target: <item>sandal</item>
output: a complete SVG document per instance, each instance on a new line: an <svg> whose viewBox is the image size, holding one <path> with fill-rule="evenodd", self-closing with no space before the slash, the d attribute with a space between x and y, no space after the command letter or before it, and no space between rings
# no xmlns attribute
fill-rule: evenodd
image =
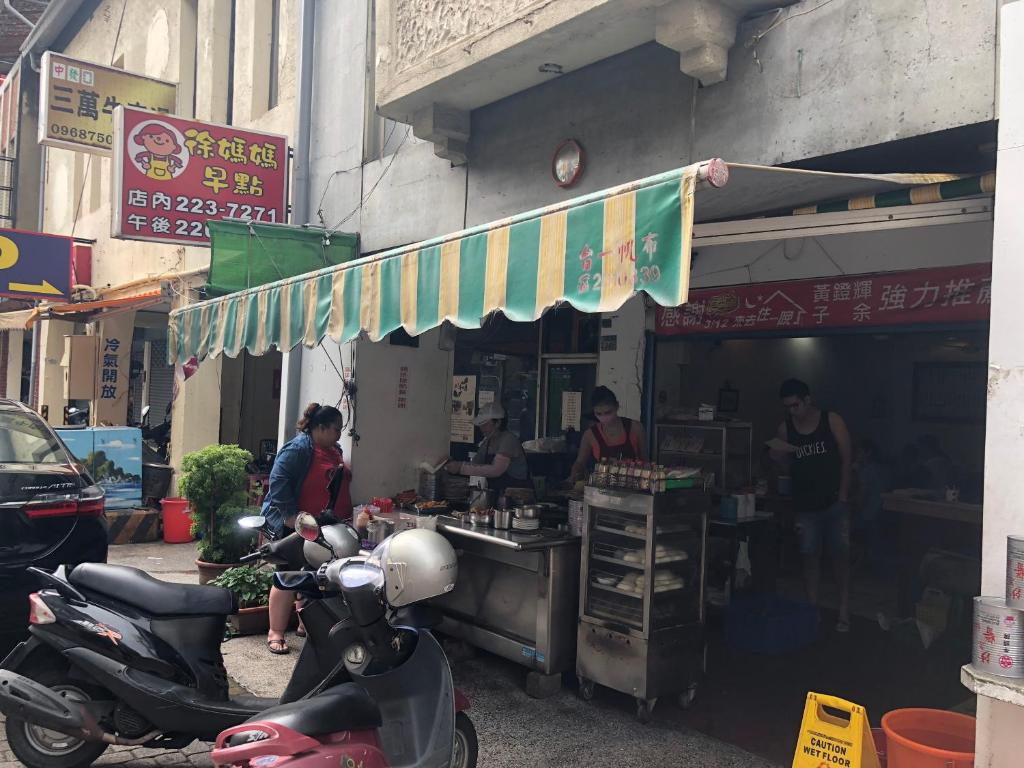
<svg viewBox="0 0 1024 768"><path fill-rule="evenodd" d="M273 639L267 639L267 645L270 653L277 655L285 655L291 652L284 638L275 638Z"/></svg>

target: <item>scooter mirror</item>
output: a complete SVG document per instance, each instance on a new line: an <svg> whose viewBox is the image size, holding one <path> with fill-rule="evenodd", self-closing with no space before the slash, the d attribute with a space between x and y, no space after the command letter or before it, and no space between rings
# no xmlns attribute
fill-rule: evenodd
<svg viewBox="0 0 1024 768"><path fill-rule="evenodd" d="M303 512L296 517L295 528L301 537L307 541L314 542L318 540L321 532L320 527L316 520L311 514Z"/></svg>
<svg viewBox="0 0 1024 768"><path fill-rule="evenodd" d="M240 518L238 521L239 526L246 529L254 530L262 528L266 523L266 518L261 515L254 515Z"/></svg>

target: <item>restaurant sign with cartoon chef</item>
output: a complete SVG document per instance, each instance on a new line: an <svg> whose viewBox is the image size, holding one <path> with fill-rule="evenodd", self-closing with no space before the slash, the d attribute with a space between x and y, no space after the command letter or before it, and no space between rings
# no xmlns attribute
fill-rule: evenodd
<svg viewBox="0 0 1024 768"><path fill-rule="evenodd" d="M252 131L120 106L115 112L115 145L113 237L192 245L209 245L206 221L226 218L285 224L287 216L287 137Z"/></svg>
<svg viewBox="0 0 1024 768"><path fill-rule="evenodd" d="M44 145L110 155L113 147L113 112L121 104L167 115L176 111L177 85L173 83L75 59L53 52L43 54L41 68L39 142Z"/></svg>

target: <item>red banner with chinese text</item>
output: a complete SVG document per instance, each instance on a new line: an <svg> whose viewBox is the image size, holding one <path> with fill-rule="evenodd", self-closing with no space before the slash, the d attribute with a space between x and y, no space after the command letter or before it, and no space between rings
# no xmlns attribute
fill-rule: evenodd
<svg viewBox="0 0 1024 768"><path fill-rule="evenodd" d="M657 308L656 331L659 335L812 331L817 329L871 327L927 323L931 324L988 321L990 307L991 263L896 272L858 275L690 290L688 303L674 308Z"/></svg>
<svg viewBox="0 0 1024 768"><path fill-rule="evenodd" d="M119 106L115 119L115 209L111 228L114 237L194 245L209 245L206 221L223 218L249 219L260 222L285 223L287 211L287 137L208 123Z"/></svg>

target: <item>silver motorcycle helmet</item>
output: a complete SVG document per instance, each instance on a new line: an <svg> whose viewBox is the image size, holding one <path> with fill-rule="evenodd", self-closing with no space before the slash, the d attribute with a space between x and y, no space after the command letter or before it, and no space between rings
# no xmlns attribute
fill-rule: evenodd
<svg viewBox="0 0 1024 768"><path fill-rule="evenodd" d="M327 547L313 541L305 541L303 545L303 556L309 566L316 568L332 560L335 555L339 560L360 554L360 542L357 532L349 526L344 524L334 524L325 526L320 530L326 541L330 543L334 550L334 556Z"/></svg>
<svg viewBox="0 0 1024 768"><path fill-rule="evenodd" d="M378 567L383 572L385 601L392 607L398 608L445 594L454 589L458 572L458 561L453 547L441 534L425 529L410 529L390 536L374 549L367 562Z"/></svg>

